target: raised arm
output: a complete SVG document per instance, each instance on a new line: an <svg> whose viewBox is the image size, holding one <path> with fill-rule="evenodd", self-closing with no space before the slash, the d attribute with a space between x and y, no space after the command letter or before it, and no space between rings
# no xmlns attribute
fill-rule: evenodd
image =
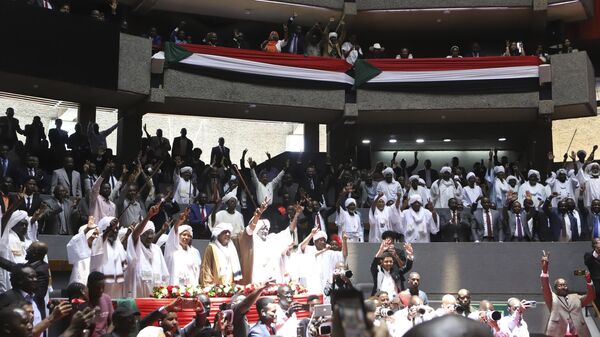
<svg viewBox="0 0 600 337"><path fill-rule="evenodd" d="M248 226L249 231L254 232L254 231L259 220L264 211L267 209L268 205L268 200L266 197L265 200L261 203L260 207L256 209L254 214Z"/></svg>
<svg viewBox="0 0 600 337"><path fill-rule="evenodd" d="M586 271L585 277L586 283L587 293L583 296L581 298L581 306L584 307L588 305L594 301L596 297L596 293L594 287L594 285L592 281L590 272Z"/></svg>
<svg viewBox="0 0 600 337"><path fill-rule="evenodd" d="M303 254L305 250L305 249L310 241L313 237L319 230L317 227L314 227L309 234L300 244L300 250Z"/></svg>
<svg viewBox="0 0 600 337"><path fill-rule="evenodd" d="M243 314L247 313L252 307L256 302L264 290L271 286L273 284L267 281L251 293L243 300L240 302L239 307L239 312Z"/></svg>
<svg viewBox="0 0 600 337"><path fill-rule="evenodd" d="M552 293L549 278L548 272L549 264L549 254L545 250L541 259L542 273L540 277L543 291L544 300L550 312L552 309Z"/></svg>
<svg viewBox="0 0 600 337"><path fill-rule="evenodd" d="M296 211L294 217L290 223L288 230L293 233L296 230L297 226L298 219L300 215L301 214L302 214L304 208L298 203L295 206Z"/></svg>
<svg viewBox="0 0 600 337"><path fill-rule="evenodd" d="M131 235L134 243L135 244L137 245L138 240L141 235L144 228L150 219L157 215L160 209L162 202L161 200L160 202L155 205L151 206L146 215L140 224L136 226Z"/></svg>

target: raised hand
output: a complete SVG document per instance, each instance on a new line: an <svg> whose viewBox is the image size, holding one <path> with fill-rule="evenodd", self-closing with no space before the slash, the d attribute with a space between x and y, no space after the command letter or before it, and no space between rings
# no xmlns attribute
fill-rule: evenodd
<svg viewBox="0 0 600 337"><path fill-rule="evenodd" d="M547 154L549 160L553 161L555 158L554 154L550 151L549 153L548 151L548 156Z"/></svg>
<svg viewBox="0 0 600 337"><path fill-rule="evenodd" d="M549 262L549 257L550 253L544 250L543 253L541 260L542 268L543 273L547 274L548 270Z"/></svg>
<svg viewBox="0 0 600 337"><path fill-rule="evenodd" d="M148 211L148 216L149 218L153 218L155 216L159 213L162 202L161 200L160 202L155 205L152 206Z"/></svg>
<svg viewBox="0 0 600 337"><path fill-rule="evenodd" d="M584 277L586 281L587 284L588 282L588 284L592 282L592 280L591 275L589 271L586 271Z"/></svg>
<svg viewBox="0 0 600 337"><path fill-rule="evenodd" d="M404 249L407 255L413 255L413 248L411 244L409 243L405 243L404 245Z"/></svg>
<svg viewBox="0 0 600 337"><path fill-rule="evenodd" d="M167 305L165 306L165 310L169 311L167 312L181 311L181 309L184 299L180 297L179 297Z"/></svg>
<svg viewBox="0 0 600 337"><path fill-rule="evenodd" d="M576 155L575 151L571 151L570 157L574 162L576 159Z"/></svg>

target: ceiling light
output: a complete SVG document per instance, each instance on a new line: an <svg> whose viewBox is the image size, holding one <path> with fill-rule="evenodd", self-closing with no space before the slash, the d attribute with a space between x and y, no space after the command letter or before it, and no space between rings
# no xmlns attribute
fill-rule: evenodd
<svg viewBox="0 0 600 337"><path fill-rule="evenodd" d="M368 139L363 139L362 142L364 144L370 144L371 141Z"/></svg>
<svg viewBox="0 0 600 337"><path fill-rule="evenodd" d="M506 138L502 137L497 139L499 140L497 141L503 142L507 140Z"/></svg>
<svg viewBox="0 0 600 337"><path fill-rule="evenodd" d="M426 141L423 139L416 139L416 143L423 143Z"/></svg>
<svg viewBox="0 0 600 337"><path fill-rule="evenodd" d="M397 140L392 138L393 139L389 139L389 143L397 143Z"/></svg>
<svg viewBox="0 0 600 337"><path fill-rule="evenodd" d="M447 138L442 140L444 141L442 142L451 142L451 139Z"/></svg>

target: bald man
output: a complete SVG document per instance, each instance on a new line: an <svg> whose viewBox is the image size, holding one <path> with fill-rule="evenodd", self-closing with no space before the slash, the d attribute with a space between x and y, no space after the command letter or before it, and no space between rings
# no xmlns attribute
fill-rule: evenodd
<svg viewBox="0 0 600 337"><path fill-rule="evenodd" d="M35 284L34 299L37 303L45 303L44 299L48 290L50 274L48 263L44 260L49 248L45 242L37 241L31 244L26 251L26 255L25 257L26 261L25 265L31 267L36 272L37 280ZM10 272L17 264L0 256L0 268L4 269ZM42 318L45 318L45 310L43 310Z"/></svg>
<svg viewBox="0 0 600 337"><path fill-rule="evenodd" d="M476 311L475 308L471 307L471 294L469 290L463 288L458 291L457 295L457 299L458 305L456 309L457 313L463 316L468 317L471 313L472 312Z"/></svg>
<svg viewBox="0 0 600 337"><path fill-rule="evenodd" d="M4 336L21 337L31 337L33 328L33 325L31 321L28 313L24 310L18 307L7 307L0 309L0 335Z"/></svg>

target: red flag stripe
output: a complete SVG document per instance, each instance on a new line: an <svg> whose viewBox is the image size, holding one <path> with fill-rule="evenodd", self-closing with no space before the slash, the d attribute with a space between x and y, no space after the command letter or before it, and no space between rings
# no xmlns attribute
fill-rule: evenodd
<svg viewBox="0 0 600 337"><path fill-rule="evenodd" d="M537 66L542 63L537 56L517 56L515 57L483 57L475 58L471 57L467 58L434 58L412 59L368 59L369 63L383 71L437 71L460 70L477 69L510 67L529 66Z"/></svg>

